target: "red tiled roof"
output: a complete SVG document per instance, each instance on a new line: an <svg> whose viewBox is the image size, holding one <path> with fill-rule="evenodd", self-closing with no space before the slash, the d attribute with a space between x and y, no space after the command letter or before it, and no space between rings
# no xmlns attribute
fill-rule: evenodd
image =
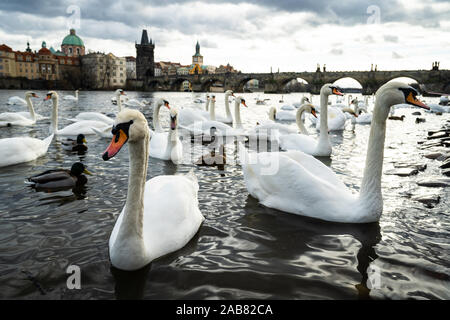
<svg viewBox="0 0 450 320"><path fill-rule="evenodd" d="M13 50L8 46L4 44L3 44L1 45L0 46L0 50L3 51L9 52L13 52Z"/></svg>

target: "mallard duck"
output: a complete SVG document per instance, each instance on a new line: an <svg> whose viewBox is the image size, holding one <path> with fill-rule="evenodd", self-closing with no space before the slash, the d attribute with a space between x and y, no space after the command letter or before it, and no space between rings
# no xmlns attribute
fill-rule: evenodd
<svg viewBox="0 0 450 320"><path fill-rule="evenodd" d="M58 169L48 170L42 173L33 176L26 179L32 184L34 188L42 190L51 191L55 191L68 189L87 183L87 178L82 174L84 173L90 175L92 175L81 162L77 162L72 165L71 170L63 169Z"/></svg>
<svg viewBox="0 0 450 320"><path fill-rule="evenodd" d="M79 134L76 140L72 139L69 138L63 141L62 141L61 145L64 150L71 151L83 152L87 151L88 147L83 143L87 143L87 142L84 135L83 134Z"/></svg>
<svg viewBox="0 0 450 320"><path fill-rule="evenodd" d="M394 120L398 120L403 121L405 117L405 115L401 115L403 116L389 116L389 118L387 119Z"/></svg>
<svg viewBox="0 0 450 320"><path fill-rule="evenodd" d="M224 145L223 144L218 148L218 152L216 154L216 148L214 148L209 152L203 155L197 160L196 164L199 166L213 166L218 168L216 169L223 171L225 167L226 161L226 154Z"/></svg>

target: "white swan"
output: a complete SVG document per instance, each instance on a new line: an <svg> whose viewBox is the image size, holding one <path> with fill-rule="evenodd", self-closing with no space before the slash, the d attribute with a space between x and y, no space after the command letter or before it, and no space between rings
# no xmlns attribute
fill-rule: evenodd
<svg viewBox="0 0 450 320"><path fill-rule="evenodd" d="M75 90L75 94L74 96L72 95L66 95L62 98L65 100L73 101L78 102L78 96L79 90Z"/></svg>
<svg viewBox="0 0 450 320"><path fill-rule="evenodd" d="M99 112L81 112L74 119L70 119L68 120L75 121L79 121L92 120L104 122L106 124L110 126L112 126L114 119L111 118ZM118 103L119 113L122 109L122 105L121 96L122 96L126 95L124 91L121 89L117 89L115 92L116 100Z"/></svg>
<svg viewBox="0 0 450 320"><path fill-rule="evenodd" d="M183 154L182 149L182 144L179 138L178 133L178 118L177 120L178 113L177 109L172 107L172 109L167 103L166 107L170 108L170 127L169 132L162 132L154 133L151 138L150 143L150 157L165 160L172 160L175 164L181 163Z"/></svg>
<svg viewBox="0 0 450 320"><path fill-rule="evenodd" d="M190 125L196 122L203 121L207 121L210 117L209 106L210 102L210 98L207 94L206 98L206 102L205 109L207 110L199 110L192 108L184 108L178 111L178 119L180 126L184 126L185 127Z"/></svg>
<svg viewBox="0 0 450 320"><path fill-rule="evenodd" d="M229 97L232 96L234 97L234 94L232 90L227 90L225 93L224 97L225 99L225 116L221 116L221 115L216 116L216 120L222 122L226 124L232 124L233 122L233 117L230 110L229 101Z"/></svg>
<svg viewBox="0 0 450 320"><path fill-rule="evenodd" d="M10 105L26 105L26 101L22 98L18 96L11 96L13 97L9 97L8 100L7 104Z"/></svg>
<svg viewBox="0 0 450 320"><path fill-rule="evenodd" d="M35 113L32 101L31 100L32 97L37 98L39 97L32 91L25 92L25 100L23 100L28 107L29 112L8 112L0 113L0 127L7 126L30 126L34 124L38 120L45 119L47 118Z"/></svg>
<svg viewBox="0 0 450 320"><path fill-rule="evenodd" d="M43 140L38 139L29 137L17 137L0 139L0 152L2 156L0 159L0 167L8 166L31 161L36 159L46 154L49 146L50 145L54 135L53 134Z"/></svg>
<svg viewBox="0 0 450 320"><path fill-rule="evenodd" d="M149 132L146 119L138 110L125 109L117 115L113 129L114 137L103 155L103 160L108 160L116 155L125 143L128 142L130 168L127 198L126 203L115 224L109 240L109 254L112 265L117 268L130 271L140 269L159 257L175 251L185 246L197 232L203 222L204 218L198 207L197 193L199 188L197 179L192 172L186 175L167 176L167 175L154 177L146 182L149 150Z"/></svg>
<svg viewBox="0 0 450 320"><path fill-rule="evenodd" d="M143 100L142 102L136 99L130 99L124 102L124 104L128 107L144 107L145 105L146 100Z"/></svg>
<svg viewBox="0 0 450 320"><path fill-rule="evenodd" d="M347 119L344 113L345 112L342 112L341 108L332 106L327 106L328 116L328 130L331 131L339 131L344 130L346 121ZM320 120L322 113L318 116L315 126L316 124L316 129L317 131L321 131L320 122ZM321 109L322 111L322 107L321 105Z"/></svg>
<svg viewBox="0 0 450 320"><path fill-rule="evenodd" d="M179 125L190 133L194 135L210 135L211 128L215 128L216 135L221 136L239 136L245 134L240 115L240 106L241 104L247 107L246 103L242 96L240 96L235 98L235 114L233 122L233 127L218 121L211 120L201 121L197 121L189 126L185 126ZM211 115L211 107L210 105L210 117Z"/></svg>
<svg viewBox="0 0 450 320"><path fill-rule="evenodd" d="M322 111L320 117L320 134L318 140L305 134L291 134L280 136L280 148L283 150L299 150L311 155L327 157L331 155L332 151L331 143L330 143L328 131L328 124L327 122L328 118L327 114L328 110L328 96L332 94L338 95L342 95L342 94L337 87L330 84L326 84L321 88L320 95L320 105Z"/></svg>
<svg viewBox="0 0 450 320"><path fill-rule="evenodd" d="M71 124L67 126L62 129L58 129L58 102L59 98L57 93L54 91L49 91L46 96L45 100L51 99L53 105L51 122L50 133L53 133L57 135L72 136L76 136L79 134L90 135L95 133L91 128L95 128L102 131L106 128L110 128L111 126L104 123L104 122L92 120L85 120L76 122Z"/></svg>
<svg viewBox="0 0 450 320"><path fill-rule="evenodd" d="M274 121L274 115L276 111L275 107L271 107L269 113L269 120L257 125L256 127L249 131L248 138L259 139L266 139L270 141L279 141L280 136L285 135L292 134L296 134L298 130L302 134L308 135L309 133L304 125L302 120L304 112L310 113L316 118L316 111L314 106L310 104L304 104L297 110L296 115L296 119L297 129L291 126L284 124L278 123Z"/></svg>
<svg viewBox="0 0 450 320"><path fill-rule="evenodd" d="M419 107L428 108L416 98L417 91L411 87L399 82L389 82L379 88L376 94L376 99L368 144L365 168L359 195L352 193L331 169L318 160L300 151L296 151L250 154L240 145L244 177L249 193L260 201L263 205L283 211L329 221L348 223L366 223L378 221L382 213L383 203L381 188L381 182L386 124L386 120L391 106L396 104L406 102ZM277 171L264 175L264 170L268 163L276 164ZM265 164L264 168L259 164Z"/></svg>

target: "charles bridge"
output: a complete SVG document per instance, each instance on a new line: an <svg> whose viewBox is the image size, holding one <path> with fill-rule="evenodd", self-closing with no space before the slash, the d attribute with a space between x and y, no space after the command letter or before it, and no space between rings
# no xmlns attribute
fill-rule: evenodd
<svg viewBox="0 0 450 320"><path fill-rule="evenodd" d="M347 71L337 72L331 71L301 72L261 73L234 73L212 74L180 75L164 76L148 78L143 85L143 90L174 91L178 91L182 83L187 79L191 84L192 91L209 91L210 87L219 82L223 85L224 90L232 89L236 92L243 92L244 86L249 80L256 79L259 81L259 88L264 89L264 93L281 93L285 92L285 85L293 79L301 78L308 83L307 87L310 92L315 94L319 93L321 86L326 83L332 83L339 79L349 77L358 81L362 85L362 94L372 94L382 85L388 81L400 77L408 77L417 81L422 89L432 92L450 93L450 70L441 70L434 68L430 70L377 71Z"/></svg>

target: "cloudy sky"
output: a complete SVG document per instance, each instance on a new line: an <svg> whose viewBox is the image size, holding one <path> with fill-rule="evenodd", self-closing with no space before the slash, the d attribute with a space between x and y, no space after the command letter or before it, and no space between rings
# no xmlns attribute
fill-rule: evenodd
<svg viewBox="0 0 450 320"><path fill-rule="evenodd" d="M29 40L33 49L39 49L42 41L58 49L70 26L75 26L87 49L113 53L120 56L135 55L134 42L140 39L142 29L147 28L150 37L156 41L155 59L190 64L196 41L200 42L205 64L219 65L228 63L245 72L269 72L271 67L276 71L315 71L317 63L326 64L328 70L369 70L371 63L377 64L379 70L406 69L430 69L432 61L441 61L441 68L450 69L450 2L446 0L418 0L370 1L350 0L334 1L312 0L280 0L276 1L262 0L219 0L199 1L177 0L138 0L116 1L95 0L43 1L0 1L0 43L5 43L15 50L24 50Z"/></svg>

